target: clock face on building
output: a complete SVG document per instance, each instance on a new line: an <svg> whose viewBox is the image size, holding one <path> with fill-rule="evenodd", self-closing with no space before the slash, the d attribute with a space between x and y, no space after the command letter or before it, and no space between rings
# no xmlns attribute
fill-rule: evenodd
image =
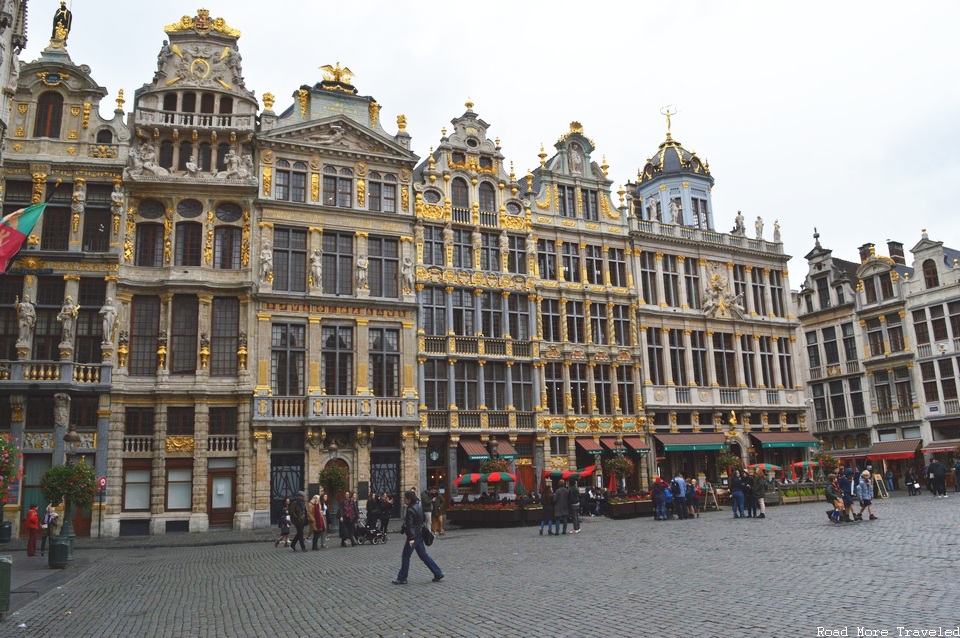
<svg viewBox="0 0 960 638"><path fill-rule="evenodd" d="M432 461L437 461L439 458L439 454L436 450L432 450L434 451L431 451L429 456Z"/></svg>
<svg viewBox="0 0 960 638"><path fill-rule="evenodd" d="M515 202L508 202L506 205L506 209L509 214L514 215L519 215L521 210L519 205Z"/></svg>

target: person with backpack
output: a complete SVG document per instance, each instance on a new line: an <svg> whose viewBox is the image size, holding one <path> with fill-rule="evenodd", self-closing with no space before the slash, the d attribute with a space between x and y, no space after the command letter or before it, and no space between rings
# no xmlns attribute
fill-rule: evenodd
<svg viewBox="0 0 960 638"><path fill-rule="evenodd" d="M415 551L421 560L433 574L433 582L439 582L444 578L444 574L437 564L426 552L423 535L426 520L421 505L418 500L416 491L411 490L404 493L404 501L406 505L405 521L402 530L406 535L407 542L403 544L401 567L396 579L391 582L396 585L403 585L407 584L411 556Z"/></svg>
<svg viewBox="0 0 960 638"><path fill-rule="evenodd" d="M305 499L305 492L301 489L297 494L296 498L291 501L290 508L290 519L296 529L296 534L291 542L292 549L296 552L296 547L298 540L302 551L306 551L304 535L304 529L308 521L307 514L307 509Z"/></svg>
<svg viewBox="0 0 960 638"><path fill-rule="evenodd" d="M576 480L572 480L569 489L569 495L570 509L573 525L573 529L572 533L576 534L580 532L580 492Z"/></svg>
<svg viewBox="0 0 960 638"><path fill-rule="evenodd" d="M678 471L670 485L674 501L674 509L677 514L678 519L682 520L687 518L686 503L686 482L681 473Z"/></svg>
<svg viewBox="0 0 960 638"><path fill-rule="evenodd" d="M650 489L655 509L655 520L659 521L666 520L667 515L666 508L666 485L660 477L655 477Z"/></svg>
<svg viewBox="0 0 960 638"><path fill-rule="evenodd" d="M666 518L672 520L674 511L674 499L672 487L665 481L662 482L664 489Z"/></svg>

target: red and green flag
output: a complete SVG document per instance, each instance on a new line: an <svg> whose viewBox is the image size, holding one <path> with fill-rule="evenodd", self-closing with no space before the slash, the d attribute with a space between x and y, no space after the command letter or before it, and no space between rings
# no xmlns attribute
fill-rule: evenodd
<svg viewBox="0 0 960 638"><path fill-rule="evenodd" d="M18 210L8 215L0 220L0 273L5 273L8 261L15 256L38 221L47 204L40 203Z"/></svg>

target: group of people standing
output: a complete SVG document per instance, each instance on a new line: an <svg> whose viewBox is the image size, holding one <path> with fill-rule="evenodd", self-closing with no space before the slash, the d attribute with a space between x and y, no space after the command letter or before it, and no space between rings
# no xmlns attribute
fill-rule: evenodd
<svg viewBox="0 0 960 638"><path fill-rule="evenodd" d="M662 521L675 518L682 519L691 519L699 516L700 500L702 496L702 489L694 478L685 479L679 472L669 483L659 476L653 478L650 491L651 499L654 504L654 519Z"/></svg>
<svg viewBox="0 0 960 638"><path fill-rule="evenodd" d="M754 475L743 469L735 471L730 484L731 496L734 506L734 518L765 518L765 498L766 492L771 485L762 469L758 467Z"/></svg>
<svg viewBox="0 0 960 638"><path fill-rule="evenodd" d="M275 546L290 546L296 551L298 543L302 551L306 551L305 539L307 534L312 536L312 550L323 549L327 547L328 530L332 527L334 516L326 493L314 495L309 502L305 501L305 492L301 489L294 498L285 498L278 521L279 535L275 542ZM351 491L345 491L335 514L339 524L339 538L342 547L357 545L357 526L362 524L359 504ZM366 504L366 524L383 533L385 541L388 524L392 514L394 502L384 490L380 495L372 494ZM289 538L292 528L296 530L293 540Z"/></svg>
<svg viewBox="0 0 960 638"><path fill-rule="evenodd" d="M581 494L576 480L572 480L567 488L566 481L561 479L555 492L548 484L541 495L541 501L543 512L538 534L543 535L544 526L548 527L548 535L560 535L562 525L562 534L568 534L568 521L573 525L571 533L576 534L581 532L580 516L581 504Z"/></svg>
<svg viewBox="0 0 960 638"><path fill-rule="evenodd" d="M41 539L40 556L44 556L47 543L56 534L59 523L59 515L52 504L48 504L42 520L38 513L36 504L31 504L25 519L25 525L28 532L27 556L36 556L36 540L39 535Z"/></svg>
<svg viewBox="0 0 960 638"><path fill-rule="evenodd" d="M874 496L873 478L869 470L863 470L858 477L854 468L845 468L839 476L834 473L828 474L828 484L825 490L825 496L828 502L833 503L833 508L827 511L828 518L834 523L862 521L864 512L868 513L870 521L879 519L874 513L872 501ZM859 513L854 513L855 498L859 500L860 508Z"/></svg>

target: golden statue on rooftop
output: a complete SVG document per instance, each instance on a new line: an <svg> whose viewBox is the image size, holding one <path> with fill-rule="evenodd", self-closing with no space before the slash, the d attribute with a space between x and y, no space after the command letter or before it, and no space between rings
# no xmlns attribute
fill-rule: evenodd
<svg viewBox="0 0 960 638"><path fill-rule="evenodd" d="M338 60L335 65L326 65L319 67L321 71L324 71L324 79L327 81L345 84L349 84L354 74L348 67L341 67Z"/></svg>

